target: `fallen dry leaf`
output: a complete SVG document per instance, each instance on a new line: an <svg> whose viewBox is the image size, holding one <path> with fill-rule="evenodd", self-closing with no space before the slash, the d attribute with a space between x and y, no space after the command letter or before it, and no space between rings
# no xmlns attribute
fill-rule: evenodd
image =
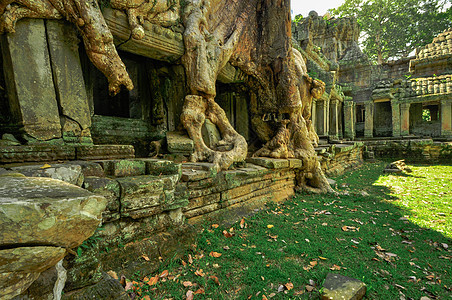
<svg viewBox="0 0 452 300"><path fill-rule="evenodd" d="M125 291L127 291L133 289L133 282L127 282L125 288L124 286Z"/></svg>
<svg viewBox="0 0 452 300"><path fill-rule="evenodd" d="M211 227L216 229L217 228L219 227L219 224L212 224Z"/></svg>
<svg viewBox="0 0 452 300"><path fill-rule="evenodd" d="M118 276L116 272L112 270L111 270L107 272L108 275L117 280L118 280L119 277Z"/></svg>
<svg viewBox="0 0 452 300"><path fill-rule="evenodd" d="M145 300L151 300L150 296L148 295L146 295L142 298Z"/></svg>
<svg viewBox="0 0 452 300"><path fill-rule="evenodd" d="M187 264L184 260L181 260L182 265L185 267Z"/></svg>
<svg viewBox="0 0 452 300"><path fill-rule="evenodd" d="M217 252L211 251L213 252L210 252L209 256L216 258L220 257L222 254Z"/></svg>
<svg viewBox="0 0 452 300"><path fill-rule="evenodd" d="M189 255L189 259L188 260L189 264L192 264L193 263L193 259L190 253Z"/></svg>
<svg viewBox="0 0 452 300"><path fill-rule="evenodd" d="M245 226L245 220L243 217L240 223L240 228L242 228L242 230Z"/></svg>
<svg viewBox="0 0 452 300"><path fill-rule="evenodd" d="M199 288L198 290L194 292L195 296L197 294L205 294L205 290L203 288Z"/></svg>
<svg viewBox="0 0 452 300"><path fill-rule="evenodd" d="M157 276L151 277L150 279L146 277L143 279L143 283L144 282L150 286L154 285L158 282L159 278L158 274Z"/></svg>
<svg viewBox="0 0 452 300"><path fill-rule="evenodd" d="M293 289L294 285L293 287L293 283L289 282L290 283L287 283L283 286L285 286L287 290L289 290Z"/></svg>
<svg viewBox="0 0 452 300"><path fill-rule="evenodd" d="M341 267L335 264L333 264L333 266L329 269L334 271L335 270L341 270Z"/></svg>
<svg viewBox="0 0 452 300"><path fill-rule="evenodd" d="M230 238L234 235L233 234L225 230L224 229L223 234L226 238Z"/></svg>
<svg viewBox="0 0 452 300"><path fill-rule="evenodd" d="M44 165L39 168L42 169L46 169L51 167L52 166L48 164L44 164Z"/></svg>
<svg viewBox="0 0 452 300"><path fill-rule="evenodd" d="M305 288L308 292L312 292L315 288L313 286L307 285L306 284Z"/></svg>
<svg viewBox="0 0 452 300"><path fill-rule="evenodd" d="M327 260L327 258L319 256L319 259L323 260Z"/></svg>
<svg viewBox="0 0 452 300"><path fill-rule="evenodd" d="M220 285L218 277L217 277L213 275L209 277L210 279L214 280L214 282L218 285Z"/></svg>
<svg viewBox="0 0 452 300"><path fill-rule="evenodd" d="M310 264L312 267L316 266L318 262L316 261L311 261Z"/></svg>
<svg viewBox="0 0 452 300"><path fill-rule="evenodd" d="M169 273L168 270L164 270L160 275L160 278L164 278L168 276Z"/></svg>
<svg viewBox="0 0 452 300"><path fill-rule="evenodd" d="M268 300L268 298L264 295L262 295L262 300Z"/></svg>
<svg viewBox="0 0 452 300"><path fill-rule="evenodd" d="M271 229L272 228L275 226L270 224L266 226L268 227L267 228Z"/></svg>
<svg viewBox="0 0 452 300"><path fill-rule="evenodd" d="M183 283L182 281L182 285L185 287L191 287L193 285L192 282L188 281L184 281Z"/></svg>
<svg viewBox="0 0 452 300"><path fill-rule="evenodd" d="M195 271L195 275L202 277L206 276L205 275L203 271L203 269L199 269Z"/></svg>
<svg viewBox="0 0 452 300"><path fill-rule="evenodd" d="M188 300L192 300L194 296L193 291L189 290L188 290L186 294L186 299Z"/></svg>
<svg viewBox="0 0 452 300"><path fill-rule="evenodd" d="M141 257L146 261L150 261L149 257L147 255L143 254Z"/></svg>

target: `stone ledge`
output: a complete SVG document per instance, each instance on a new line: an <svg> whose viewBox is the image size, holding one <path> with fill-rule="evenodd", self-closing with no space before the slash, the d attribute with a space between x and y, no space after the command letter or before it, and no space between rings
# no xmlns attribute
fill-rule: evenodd
<svg viewBox="0 0 452 300"><path fill-rule="evenodd" d="M288 160L290 159L279 159L263 157L252 157L246 159L246 162L249 163L264 167L270 169L276 169L289 168L291 163L294 166L301 164L301 161L296 163L294 159Z"/></svg>

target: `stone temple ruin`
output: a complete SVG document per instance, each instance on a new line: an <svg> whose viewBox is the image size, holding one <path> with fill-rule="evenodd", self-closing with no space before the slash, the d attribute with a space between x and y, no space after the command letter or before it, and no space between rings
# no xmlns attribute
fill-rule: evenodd
<svg viewBox="0 0 452 300"><path fill-rule="evenodd" d="M312 192L333 192L325 176L336 175L361 163L364 157L411 154L422 159L450 158L451 116L452 32L446 31L411 58L379 66L372 65L358 47L359 27L354 19L326 20L313 12L299 24L290 24L290 1L271 2L258 0L237 1L175 0L149 2L56 0L24 1L9 0L0 4L0 135L0 298L36 299L64 291L64 299L76 299L109 294L119 300L121 287L104 272L112 270L128 275L140 270L150 271L158 265L158 259L171 257L190 243L194 233L192 225L222 215L233 219L263 205L267 201L282 201L294 195L296 189ZM83 256L76 254L77 247L93 234L96 242L91 243ZM145 265L140 257L144 252L151 259Z"/></svg>

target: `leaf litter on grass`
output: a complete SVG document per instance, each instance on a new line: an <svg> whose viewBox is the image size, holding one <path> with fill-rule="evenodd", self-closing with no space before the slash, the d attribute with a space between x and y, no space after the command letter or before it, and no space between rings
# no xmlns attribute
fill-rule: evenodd
<svg viewBox="0 0 452 300"><path fill-rule="evenodd" d="M141 297L185 299L187 295L196 299L246 299L251 295L252 299L272 298L283 299L279 296L305 299L307 295L318 295L321 288L314 284L324 280L329 271L362 280L368 285L368 299L399 299L402 292L404 297L418 299L422 297L444 298L451 294L452 280L450 275L451 243L450 236L419 226L413 219L411 211L399 205L399 196L390 192L396 184L391 182L392 188L380 184L389 176L380 174L384 163L377 163L337 178L338 186L345 182L350 195L313 195L299 194L293 199L281 204L268 203L266 208L251 216L242 219L233 226L225 228L219 224L206 225L206 229L199 235L196 249L168 267L162 266L162 270L168 270L167 278L173 276L178 279L163 282L160 277L162 271L147 276L148 280L158 275L158 282L149 287L141 287ZM434 211L437 218L445 218L441 211ZM420 180L416 177L417 167L413 167L413 179ZM441 198L451 202L445 193ZM365 191L370 195L362 196L361 190ZM284 290L277 292L282 285Z"/></svg>

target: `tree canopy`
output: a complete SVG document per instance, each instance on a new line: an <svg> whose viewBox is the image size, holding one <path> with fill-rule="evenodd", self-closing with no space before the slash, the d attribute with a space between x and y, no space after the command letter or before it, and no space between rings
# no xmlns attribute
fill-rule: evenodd
<svg viewBox="0 0 452 300"><path fill-rule="evenodd" d="M433 37L444 30L452 26L452 8L450 5L450 0L345 0L344 4L335 9L332 9L328 12L337 17L356 17L361 29L361 42L365 53L378 63L384 62L391 58L400 58L408 56L411 51L417 47L422 46L432 41Z"/></svg>

